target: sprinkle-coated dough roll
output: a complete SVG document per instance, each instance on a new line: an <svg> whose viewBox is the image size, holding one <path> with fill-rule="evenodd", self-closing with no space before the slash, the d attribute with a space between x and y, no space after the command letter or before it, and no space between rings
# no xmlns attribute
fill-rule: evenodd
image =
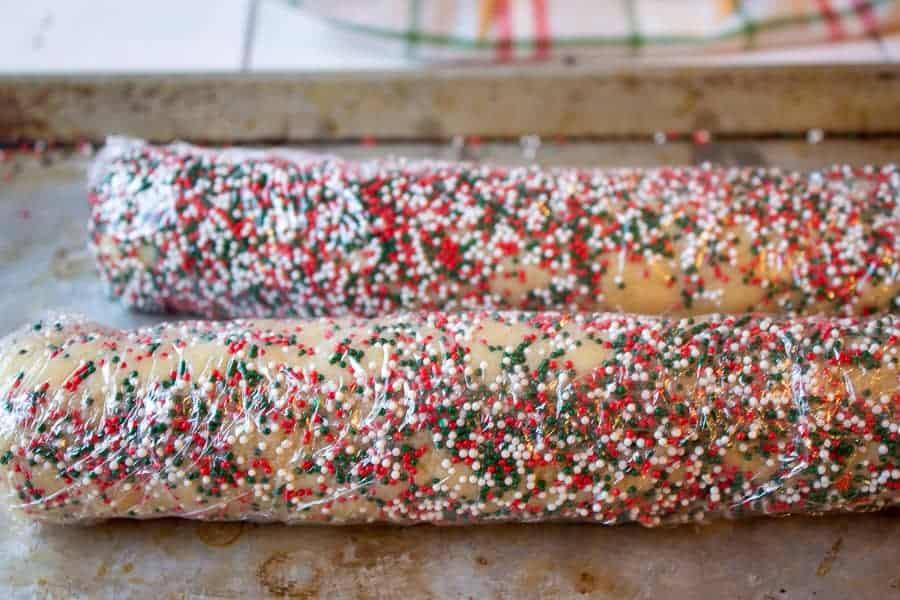
<svg viewBox="0 0 900 600"><path fill-rule="evenodd" d="M118 517L163 517L299 522L480 523L494 521L572 520L610 524L634 521L649 525L748 515L873 510L900 502L900 468L897 316L792 318L767 316L643 317L617 315L513 312L413 313L367 320L359 318L170 323L130 332L110 329L75 318L41 321L10 336L0 344L0 477L9 489L11 505L32 518L61 522L85 522Z"/></svg>
<svg viewBox="0 0 900 600"><path fill-rule="evenodd" d="M680 316L751 311L795 315L860 315L899 310L900 278L898 274L900 173L894 166L857 168L837 167L807 174L768 168L666 168L643 170L548 170L421 162L348 163L332 158L238 150L204 150L183 144L161 147L130 140L112 140L95 165L91 184L92 241L101 274L113 295L139 309L184 311L208 317L375 316L399 310L515 309L612 311Z"/></svg>

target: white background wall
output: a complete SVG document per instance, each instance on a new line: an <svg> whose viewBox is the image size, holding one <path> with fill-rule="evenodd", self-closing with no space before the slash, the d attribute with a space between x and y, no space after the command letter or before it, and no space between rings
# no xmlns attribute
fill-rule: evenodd
<svg viewBox="0 0 900 600"><path fill-rule="evenodd" d="M405 57L398 48L367 36L339 30L276 0L0 0L0 73L26 73L172 71L311 70L397 68L415 68L422 64ZM871 62L900 60L900 36L879 42L869 40L814 48L799 48L696 59L692 62L754 63ZM660 59L637 59L646 62Z"/></svg>

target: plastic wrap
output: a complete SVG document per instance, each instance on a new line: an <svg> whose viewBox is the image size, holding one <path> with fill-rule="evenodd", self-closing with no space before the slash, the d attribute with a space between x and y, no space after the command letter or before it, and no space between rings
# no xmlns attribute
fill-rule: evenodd
<svg viewBox="0 0 900 600"><path fill-rule="evenodd" d="M858 168L841 167L805 174L766 168L672 168L606 171L496 167L446 163L393 161L359 164L285 151L205 150L184 144L160 147L133 140L113 139L93 169L91 238L100 271L111 292L130 306L153 311L184 311L208 317L375 316L395 311L504 309L613 311L680 316L696 314L759 312L795 315L830 314L845 316L897 311L900 304L898 268L900 173L894 166Z"/></svg>
<svg viewBox="0 0 900 600"><path fill-rule="evenodd" d="M0 344L0 471L13 507L32 518L61 522L86 522L115 517L163 517L333 523L371 522L460 524L499 521L571 520L611 524L636 521L648 526L747 515L873 510L900 503L900 469L897 316L792 318L767 316L641 317L605 313L441 312L404 314L368 320L359 318L170 323L133 331L113 330L74 318L44 320L17 332Z"/></svg>

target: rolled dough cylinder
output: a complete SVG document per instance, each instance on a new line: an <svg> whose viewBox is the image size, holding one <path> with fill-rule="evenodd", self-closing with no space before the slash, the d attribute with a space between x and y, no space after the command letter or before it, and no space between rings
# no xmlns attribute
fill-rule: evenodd
<svg viewBox="0 0 900 600"><path fill-rule="evenodd" d="M160 147L132 140L114 140L99 158L91 178L92 243L101 274L112 294L140 310L184 311L211 318L363 315L376 316L394 311L500 309L618 311L626 313L684 315L755 312L796 315L819 314L850 315L899 310L900 172L894 166L858 168L838 167L807 174L765 168L671 168L611 171L491 167L466 164L388 162L360 164L307 155L235 150L204 150L184 144Z"/></svg>
<svg viewBox="0 0 900 600"><path fill-rule="evenodd" d="M608 314L486 312L416 313L367 320L359 318L170 323L134 331L111 330L76 318L41 321L12 335L0 345L0 471L14 509L36 519L68 523L117 518L177 517L298 523L461 523L567 520L612 524L636 521L647 526L745 515L874 510L900 502L900 469L897 316L863 318L712 316L697 318L642 317Z"/></svg>

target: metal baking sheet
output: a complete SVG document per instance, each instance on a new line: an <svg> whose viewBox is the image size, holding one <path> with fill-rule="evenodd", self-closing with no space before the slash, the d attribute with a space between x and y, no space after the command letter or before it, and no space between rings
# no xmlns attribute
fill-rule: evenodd
<svg viewBox="0 0 900 600"><path fill-rule="evenodd" d="M142 522L118 521L92 527L47 526L14 521L0 510L0 597L5 598L275 598L460 598L483 599L628 598L781 600L785 599L900 598L900 519L897 512L839 517L761 519L651 530L635 526L521 525L454 527L297 527L167 520ZM0 164L0 335L48 311L77 311L111 325L132 326L153 321L156 317L128 312L104 297L85 246L87 211L84 189L85 158L77 157L44 159L15 157ZM674 144L541 146L536 157L540 162L615 165L716 159L728 162L766 162L774 158L787 166L808 167L844 159L885 162L897 159L898 144L837 141L811 146L795 142L735 143L700 148ZM514 145L487 144L462 150L443 146L411 145L369 148L332 147L328 150L356 157L388 152L415 156L466 157L504 162L522 161L521 149Z"/></svg>
<svg viewBox="0 0 900 600"><path fill-rule="evenodd" d="M161 140L180 138L221 142L271 140L285 141L330 140L370 136L420 140L462 135L508 138L526 133L603 138L648 138L658 131L688 132L701 129L728 136L801 135L811 128L826 127L829 132L878 134L900 132L900 111L896 111L900 85L900 64L843 65L608 67L595 64L564 66L526 64L484 68L462 66L403 71L329 73L270 73L226 75L0 76L0 138L38 138L71 141L98 139L111 132Z"/></svg>

